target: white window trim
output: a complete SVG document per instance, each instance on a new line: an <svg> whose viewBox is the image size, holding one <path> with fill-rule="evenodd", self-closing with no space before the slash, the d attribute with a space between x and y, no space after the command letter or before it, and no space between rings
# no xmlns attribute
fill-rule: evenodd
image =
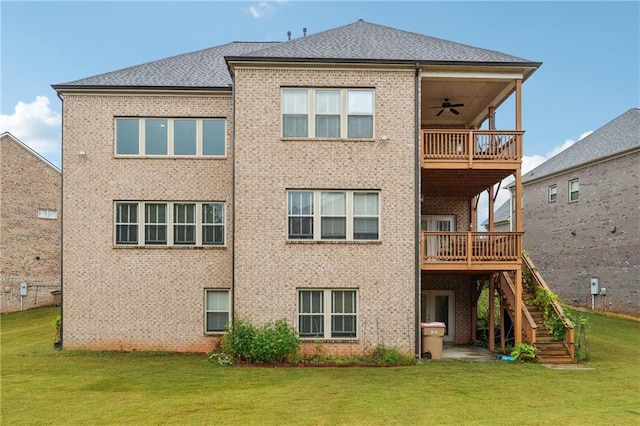
<svg viewBox="0 0 640 426"><path fill-rule="evenodd" d="M117 157L127 158L132 157L137 158L141 157L154 158L192 158L196 157L207 158L226 158L228 149L227 130L227 122L226 118L218 118L214 117L210 118L178 117L174 118L158 117L144 117L140 118L134 117L115 117L114 122L114 155ZM177 120L196 120L196 154L174 154L174 122ZM145 154L145 135L146 129L145 122L147 119L152 120L167 120L167 154ZM119 154L117 151L117 120L138 120L138 154ZM210 120L224 121L224 153L219 155L203 154L203 146L204 142L203 135L203 122Z"/></svg>
<svg viewBox="0 0 640 426"><path fill-rule="evenodd" d="M306 88L284 87L281 90L281 107L280 111L281 137L288 139L330 139L371 140L375 140L376 114L375 90L372 88L342 88L328 87ZM340 105L340 138L334 138L321 136L317 137L315 134L315 119L316 115L328 115L326 114L316 114L316 97L315 95L317 91L340 91L341 104ZM308 133L306 137L284 136L284 93L288 90L306 90L308 95L307 100ZM350 115L357 116L366 116L370 115L359 113L349 114L348 109L348 91L363 91L372 93L372 130L372 137L348 137L348 118Z"/></svg>
<svg viewBox="0 0 640 426"><path fill-rule="evenodd" d="M190 201L140 201L116 200L113 204L113 243L115 247L152 247L156 248L177 247L191 248L192 247L226 247L227 215L226 202L220 201L206 201L202 202ZM174 224L183 225L174 221L174 204L195 204L195 213L196 219L195 223L196 239L195 244L174 244ZM165 224L166 226L167 244L145 244L145 227L146 223L145 204L166 204L166 219ZM223 240L222 244L203 244L203 229L202 204L221 204L223 207L224 221L222 225L223 229ZM124 223L117 223L117 205L122 203L131 204L137 204L137 244L126 244L117 242L117 226Z"/></svg>
<svg viewBox="0 0 640 426"><path fill-rule="evenodd" d="M227 324L230 324L232 320L231 311L231 293L230 289L224 288L206 288L204 294L204 333L207 335L217 335L225 333L225 330L213 330L211 331L207 330L207 314L210 312L226 312L228 316L228 320ZM227 292L228 296L229 305L227 306L227 310L223 311L219 310L208 310L207 307L208 292Z"/></svg>
<svg viewBox="0 0 640 426"><path fill-rule="evenodd" d="M380 190L340 190L324 189L320 190L302 189L288 189L286 192L286 233L287 241L292 242L359 242L380 242L382 234L382 216L381 212L382 198ZM342 239L330 239L321 237L321 220L323 216L321 212L321 194L325 192L333 192L346 193L346 215L344 216L346 221L346 238ZM293 192L309 192L313 193L313 215L313 238L289 238L289 193ZM353 227L354 217L375 217L373 216L356 216L354 213L354 194L364 194L367 193L374 193L378 195L378 239L354 239L354 231ZM293 215L290 217L296 217L300 215ZM334 218L339 216L330 216Z"/></svg>
<svg viewBox="0 0 640 426"><path fill-rule="evenodd" d="M346 340L356 340L360 337L358 332L359 324L359 294L358 289L352 288L301 288L297 290L296 299L296 328L300 333L299 326L299 319L301 314L300 309L300 292L323 291L323 305L324 311L322 312L324 327L324 336L322 337L315 336L305 337L301 337L302 340L331 340L335 341ZM356 321L355 337L332 337L332 319L333 315L344 315L341 313L334 313L332 310L332 295L334 291L347 291L355 293L355 300L356 308L354 313ZM319 313L314 314L319 316Z"/></svg>
<svg viewBox="0 0 640 426"><path fill-rule="evenodd" d="M570 203L574 203L579 201L580 194L579 181L579 180L580 179L577 178L569 180L568 185L568 202ZM578 188L576 191L572 191L572 185L574 182L578 184ZM573 192L577 193L577 198L574 200L571 199L572 193L575 193Z"/></svg>
<svg viewBox="0 0 640 426"><path fill-rule="evenodd" d="M549 185L548 190L548 202L551 203L556 202L557 200L557 185L555 184L551 185ZM555 193L552 193L552 189L555 189ZM552 195L555 195L555 199L552 199Z"/></svg>
<svg viewBox="0 0 640 426"><path fill-rule="evenodd" d="M37 211L37 217L41 219L43 219L54 220L58 218L57 213L57 209L42 208L38 208Z"/></svg>

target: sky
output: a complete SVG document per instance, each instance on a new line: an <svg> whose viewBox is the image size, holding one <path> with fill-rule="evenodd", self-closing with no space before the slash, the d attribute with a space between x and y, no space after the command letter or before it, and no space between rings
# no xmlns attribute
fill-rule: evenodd
<svg viewBox="0 0 640 426"><path fill-rule="evenodd" d="M544 64L523 84L524 173L630 109L640 107L640 1L606 2L582 1L494 1L338 1L204 1L198 2L126 1L0 1L0 133L8 131L56 165L60 167L62 102L50 86L234 41L285 41L290 30L293 38L301 37L303 26L312 34L361 20L509 54ZM513 129L512 99L497 110L497 129ZM509 196L502 190L497 206Z"/></svg>

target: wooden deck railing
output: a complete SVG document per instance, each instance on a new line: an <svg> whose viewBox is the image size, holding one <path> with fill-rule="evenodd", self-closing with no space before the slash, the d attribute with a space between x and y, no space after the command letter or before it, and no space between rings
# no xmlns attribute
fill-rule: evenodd
<svg viewBox="0 0 640 426"><path fill-rule="evenodd" d="M520 257L522 244L522 233L516 232L421 232L422 245L421 250L423 262L466 262L470 264L476 262L499 261L518 261Z"/></svg>
<svg viewBox="0 0 640 426"><path fill-rule="evenodd" d="M430 129L421 131L421 153L423 161L432 160L465 160L470 163L476 160L496 160L519 161L522 157L522 137L525 131L475 130L456 130Z"/></svg>

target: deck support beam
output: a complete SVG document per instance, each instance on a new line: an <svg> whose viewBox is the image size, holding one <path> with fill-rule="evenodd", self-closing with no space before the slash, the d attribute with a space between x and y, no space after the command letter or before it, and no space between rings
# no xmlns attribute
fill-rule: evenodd
<svg viewBox="0 0 640 426"><path fill-rule="evenodd" d="M522 266L520 265L515 271L515 293L514 336L514 345L522 342L522 277Z"/></svg>
<svg viewBox="0 0 640 426"><path fill-rule="evenodd" d="M488 345L491 352L495 352L495 332L494 334L495 326L495 282L496 274L494 273L490 275L489 284L489 314L488 337Z"/></svg>

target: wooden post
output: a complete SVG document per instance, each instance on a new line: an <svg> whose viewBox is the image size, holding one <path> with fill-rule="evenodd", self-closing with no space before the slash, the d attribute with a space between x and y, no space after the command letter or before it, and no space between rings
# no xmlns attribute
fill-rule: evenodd
<svg viewBox="0 0 640 426"><path fill-rule="evenodd" d="M491 232L495 232L495 217L494 210L495 208L494 187L493 185L487 188L488 198L488 226L489 224L488 231Z"/></svg>
<svg viewBox="0 0 640 426"><path fill-rule="evenodd" d="M516 79L515 84L515 122L516 130L522 130L522 79Z"/></svg>
<svg viewBox="0 0 640 426"><path fill-rule="evenodd" d="M517 344L522 342L522 275L522 267L520 264L515 271L515 302L514 335L514 343Z"/></svg>
<svg viewBox="0 0 640 426"><path fill-rule="evenodd" d="M506 312L504 304L501 298L500 303L500 308L501 306L500 315L500 331L501 347L501 351L503 354L506 350L506 346L505 325L505 318Z"/></svg>
<svg viewBox="0 0 640 426"><path fill-rule="evenodd" d="M494 273L490 275L489 286L489 311L488 342L489 350L494 353L495 347L495 335L494 331L495 327L495 280L496 274Z"/></svg>
<svg viewBox="0 0 640 426"><path fill-rule="evenodd" d="M522 186L521 167L519 164L514 175L515 179L515 194L513 198L515 219L514 222L515 232L523 232L522 217L522 194L523 190Z"/></svg>

